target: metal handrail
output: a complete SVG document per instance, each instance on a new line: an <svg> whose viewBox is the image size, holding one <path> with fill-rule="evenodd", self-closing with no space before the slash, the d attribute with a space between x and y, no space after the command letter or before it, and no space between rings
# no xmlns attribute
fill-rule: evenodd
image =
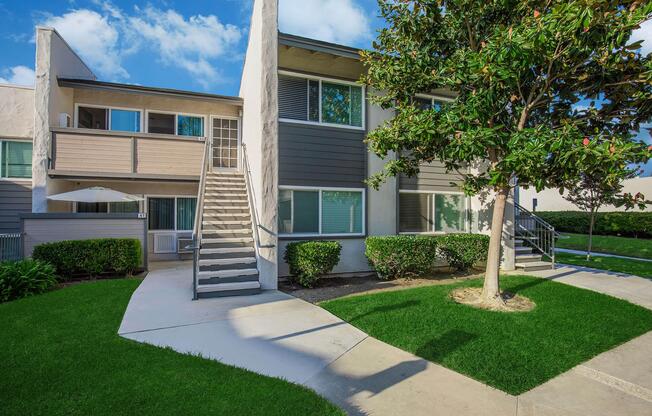
<svg viewBox="0 0 652 416"><path fill-rule="evenodd" d="M201 248L202 230L203 213L204 207L205 189L206 177L209 170L211 156L212 142L208 137L205 141L204 153L202 160L202 166L195 213L195 219L192 236L193 246L192 244L193 256L193 300L197 300L198 275L199 271L199 256Z"/></svg>
<svg viewBox="0 0 652 416"><path fill-rule="evenodd" d="M544 255L551 259L552 263L553 270L555 266L555 241L559 236L553 226L515 202L515 235L521 237Z"/></svg>
<svg viewBox="0 0 652 416"><path fill-rule="evenodd" d="M254 195L251 175L251 171L249 163L246 144L242 143L241 145L242 149L242 159L245 176L245 181L250 209L250 215L252 219L252 226L254 235L255 251L256 259L258 260L260 248L273 248L275 245L261 245L260 240L259 229L263 228L259 223L256 206L255 193Z"/></svg>

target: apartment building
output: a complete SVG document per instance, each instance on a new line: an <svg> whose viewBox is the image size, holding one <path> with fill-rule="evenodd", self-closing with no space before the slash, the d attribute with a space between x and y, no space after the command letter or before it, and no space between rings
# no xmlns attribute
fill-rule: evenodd
<svg viewBox="0 0 652 416"><path fill-rule="evenodd" d="M364 69L356 49L278 32L276 1L258 0L254 6L239 96L235 97L100 81L53 28L36 28L36 84L34 90L0 87L3 119L13 117L6 109L21 101L19 132L1 131L3 170L0 225L4 232L20 231L18 212L100 215L138 213L147 218L147 250L152 260L190 258L187 247L194 234L198 247L194 290L198 296L219 296L276 288L278 277L289 274L283 256L287 242L314 239L338 240L343 246L342 257L334 273L362 273L370 269L363 252L365 236L416 233L487 232L490 215L483 200L462 195L459 177L446 172L440 164L423 165L418 176L391 178L378 191L366 187L365 178L383 168L384 161L368 151L364 140L368 132L392 117L392 111L379 108L366 99L370 92L357 82ZM140 202L81 203L48 200L49 196L96 185L142 197ZM417 98L423 107L436 107L452 98L444 92L425 92ZM505 268L513 268L513 249L505 247Z"/></svg>

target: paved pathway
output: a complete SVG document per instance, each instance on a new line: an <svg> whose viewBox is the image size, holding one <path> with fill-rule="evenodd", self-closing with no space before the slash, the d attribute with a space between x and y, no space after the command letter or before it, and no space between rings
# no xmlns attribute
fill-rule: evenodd
<svg viewBox="0 0 652 416"><path fill-rule="evenodd" d="M597 257L610 257L623 259L634 260L639 261L652 262L652 259L648 259L636 257L626 256L611 254L606 253L592 252L591 255ZM586 256L586 251L580 250L567 249L559 248L554 249L556 252L573 254Z"/></svg>
<svg viewBox="0 0 652 416"><path fill-rule="evenodd" d="M150 273L132 297L119 330L123 337L156 345L170 347L180 352L197 354L264 374L279 377L311 387L353 415L466 415L493 416L614 415L652 416L652 332L597 357L518 397L512 396L377 340L318 307L278 291L268 291L259 295L190 301L191 268L185 264L178 264L173 268L156 270ZM597 275L578 268L563 268L555 271L534 272L540 276L610 294L652 308L652 281L609 273Z"/></svg>

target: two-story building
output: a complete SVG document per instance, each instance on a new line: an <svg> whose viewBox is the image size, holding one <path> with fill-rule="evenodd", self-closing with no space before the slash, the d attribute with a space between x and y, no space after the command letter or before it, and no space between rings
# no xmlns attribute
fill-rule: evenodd
<svg viewBox="0 0 652 416"><path fill-rule="evenodd" d="M367 151L365 134L393 116L391 111L369 104L366 88L357 82L364 70L356 49L278 32L276 1L255 1L239 97L102 82L54 29L39 27L36 32L36 84L34 90L1 89L3 119L19 113L23 125L21 132L1 132L3 175L12 179L0 181L2 233L20 231L16 213L142 213L147 219L147 247L150 259L178 259L194 232L199 242L196 292L207 296L247 292L276 287L278 278L289 273L283 260L284 248L288 241L315 239L340 240L344 250L334 273L368 272L370 268L364 255L365 236L415 233L487 232L488 213L480 199L465 197L459 186L460 179L437 164L424 165L416 178L401 177L388 180L378 191L366 187L365 178L382 168L384 161ZM51 201L48 196L98 185L141 197L141 202L88 203ZM420 95L419 99L424 107L435 107L453 98L443 92ZM13 102L21 101L23 110L7 111ZM514 267L507 248L505 267Z"/></svg>

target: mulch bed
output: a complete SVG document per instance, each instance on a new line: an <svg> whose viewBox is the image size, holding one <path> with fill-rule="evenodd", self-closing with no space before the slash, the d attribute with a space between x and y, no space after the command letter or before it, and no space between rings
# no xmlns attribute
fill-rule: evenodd
<svg viewBox="0 0 652 416"><path fill-rule="evenodd" d="M322 278L314 288L305 288L286 279L279 280L279 290L312 303L317 303L345 296L383 291L399 290L409 288L423 286L448 284L465 279L481 277L481 272L476 269L467 273L456 273L448 271L443 271L427 276L409 279L399 279L388 281L379 280L375 274L360 276L343 277L339 276Z"/></svg>

